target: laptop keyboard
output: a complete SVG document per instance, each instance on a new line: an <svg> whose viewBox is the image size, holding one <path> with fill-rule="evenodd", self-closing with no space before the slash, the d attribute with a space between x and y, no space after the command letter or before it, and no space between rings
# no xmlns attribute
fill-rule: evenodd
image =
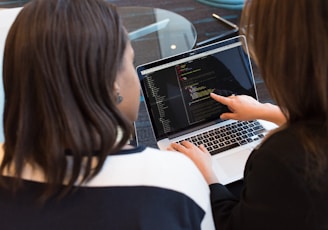
<svg viewBox="0 0 328 230"><path fill-rule="evenodd" d="M263 132L267 130L257 121L255 120L253 121L238 121L213 130L185 139L187 141L191 142L197 146L203 144L207 149L210 153L212 155L225 151L229 149L244 145L263 138L264 136ZM180 143L185 140L181 140Z"/></svg>

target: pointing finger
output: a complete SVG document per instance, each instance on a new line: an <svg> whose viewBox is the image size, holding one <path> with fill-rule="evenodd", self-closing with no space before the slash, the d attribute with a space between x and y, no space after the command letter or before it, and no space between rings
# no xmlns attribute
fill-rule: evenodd
<svg viewBox="0 0 328 230"><path fill-rule="evenodd" d="M227 97L222 96L212 93L209 95L215 100L220 103L225 105L229 105L231 101L231 99Z"/></svg>

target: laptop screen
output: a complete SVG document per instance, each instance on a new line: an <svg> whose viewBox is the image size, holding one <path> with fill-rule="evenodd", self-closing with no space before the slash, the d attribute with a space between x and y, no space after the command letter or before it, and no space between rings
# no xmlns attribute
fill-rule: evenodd
<svg viewBox="0 0 328 230"><path fill-rule="evenodd" d="M143 65L137 67L145 102L155 134L157 140L165 138L181 132L188 129L200 127L210 122L220 122L219 117L221 113L228 111L227 107L211 99L209 95L212 92L225 96L236 94L245 94L257 98L255 86L250 60L248 54L243 51L242 43L245 38L241 36L233 38L196 49L174 56Z"/></svg>

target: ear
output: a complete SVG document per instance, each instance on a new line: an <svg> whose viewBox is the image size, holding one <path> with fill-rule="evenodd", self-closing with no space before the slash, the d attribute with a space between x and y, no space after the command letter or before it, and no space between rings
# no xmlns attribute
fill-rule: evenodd
<svg viewBox="0 0 328 230"><path fill-rule="evenodd" d="M115 80L114 85L114 89L113 87L114 92L120 92L120 88L119 84L117 80Z"/></svg>
<svg viewBox="0 0 328 230"><path fill-rule="evenodd" d="M120 104L122 102L123 98L120 93L120 87L118 82L117 79L114 83L114 85L113 89L116 95L116 104Z"/></svg>

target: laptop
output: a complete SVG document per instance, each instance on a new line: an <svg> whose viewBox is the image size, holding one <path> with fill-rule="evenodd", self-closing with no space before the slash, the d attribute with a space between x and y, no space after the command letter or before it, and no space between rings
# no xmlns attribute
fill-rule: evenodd
<svg viewBox="0 0 328 230"><path fill-rule="evenodd" d="M268 131L276 127L273 123L259 120L251 121L220 120L220 114L230 109L210 98L209 94L213 92L222 96L239 95L248 95L258 99L252 68L244 36L237 36L232 38L188 51L174 56L141 65L136 68L140 80L142 92L153 132L159 149L165 150L173 142L190 141L197 145L204 144L213 156L213 167L221 184L227 184L242 179L246 161L251 151L257 146Z"/></svg>

